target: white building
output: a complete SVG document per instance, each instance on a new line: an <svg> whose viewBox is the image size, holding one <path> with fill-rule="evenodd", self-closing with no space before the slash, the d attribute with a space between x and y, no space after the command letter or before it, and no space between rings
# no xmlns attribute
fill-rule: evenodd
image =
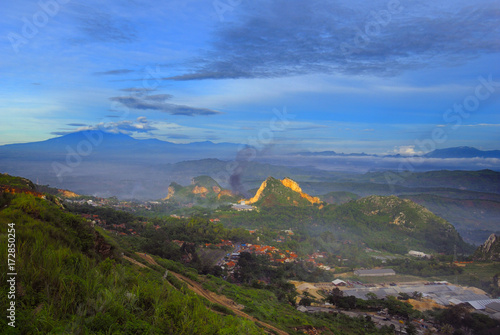
<svg viewBox="0 0 500 335"><path fill-rule="evenodd" d="M410 255L415 257L424 258L431 258L431 256L422 252L418 251L411 250L407 253Z"/></svg>

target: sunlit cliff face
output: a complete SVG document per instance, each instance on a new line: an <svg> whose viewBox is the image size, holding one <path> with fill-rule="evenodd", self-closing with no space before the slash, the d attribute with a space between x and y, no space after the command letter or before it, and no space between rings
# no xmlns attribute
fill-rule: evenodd
<svg viewBox="0 0 500 335"><path fill-rule="evenodd" d="M303 192L299 185L296 182L289 178L284 178L281 182L284 186L300 194L301 197L304 198L313 204L318 204L322 201L317 197L313 197ZM254 197L244 202L247 204L252 204L258 201L261 197L262 193L267 186L267 178L261 185Z"/></svg>

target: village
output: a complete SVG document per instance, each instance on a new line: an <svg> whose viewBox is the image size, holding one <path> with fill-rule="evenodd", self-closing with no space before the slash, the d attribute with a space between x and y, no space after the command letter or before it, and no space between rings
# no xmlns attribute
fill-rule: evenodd
<svg viewBox="0 0 500 335"><path fill-rule="evenodd" d="M370 316L375 323L380 327L384 325L397 327L401 326L400 320L389 315L383 310L376 313L371 313L352 311L340 311L330 304L325 302L325 297L338 289L345 296L351 296L358 299L367 300L371 298L384 299L391 296L401 299L407 299L416 309L423 310L435 308L443 308L460 304L465 304L470 310L487 315L500 321L500 299L492 299L482 290L472 287L464 287L452 284L446 281L430 281L400 282L390 278L395 278L396 272L389 268L376 268L372 269L358 269L340 276L330 282L309 283L305 282L289 281L296 286L299 297L310 296L316 301L307 307L299 305L298 309L305 313L327 312L336 311L352 316ZM204 243L198 247L210 249L221 249L227 252L214 264L220 266L229 277L233 275L238 266L238 262L242 253L248 253L261 256L267 256L270 262L275 264L296 263L304 262L316 268L335 273L333 265L324 263L329 254L317 251L302 258L293 250L265 244L245 243L241 242L237 243L230 240L221 239L219 243ZM124 223L116 224L110 224L95 214L81 214L92 226L97 225L111 233L121 236L134 236L139 235L136 228L148 226L148 221L139 221L135 229ZM281 243L294 234L291 229L278 231L276 237L273 241L277 244ZM431 256L418 251L410 251L407 255L418 258L430 258ZM433 326L419 320L414 320L415 324L422 330ZM179 240L170 241L180 248L187 242ZM258 229L247 229L250 234L256 234ZM365 283L361 282L367 277L376 278ZM456 266L465 266L467 262L456 262ZM367 253L377 251L366 248ZM211 222L218 222L220 219L210 219ZM162 229L157 225L153 225L154 229Z"/></svg>

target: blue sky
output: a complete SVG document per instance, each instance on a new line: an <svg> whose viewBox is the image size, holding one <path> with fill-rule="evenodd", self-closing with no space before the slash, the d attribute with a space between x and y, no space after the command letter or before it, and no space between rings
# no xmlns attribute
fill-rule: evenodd
<svg viewBox="0 0 500 335"><path fill-rule="evenodd" d="M92 1L42 0L3 3L0 27L0 72L2 76L0 95L0 144L38 141L80 130L105 126L110 131L127 133L137 138L153 138L182 143L201 141L248 143L253 138L273 134L265 141L295 149L318 151L331 150L340 152L403 153L425 152L430 148L419 144L432 142L436 148L466 145L488 150L499 149L500 135L500 6L498 1L410 1L406 0L370 1L219 0L201 1ZM286 119L275 127L277 113Z"/></svg>

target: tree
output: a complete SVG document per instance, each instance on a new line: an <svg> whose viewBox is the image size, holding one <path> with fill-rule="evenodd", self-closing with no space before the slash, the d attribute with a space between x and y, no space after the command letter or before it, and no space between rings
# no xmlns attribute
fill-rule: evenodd
<svg viewBox="0 0 500 335"><path fill-rule="evenodd" d="M401 292L398 295L398 299L402 300L406 300L410 299L410 297L407 293Z"/></svg>
<svg viewBox="0 0 500 335"><path fill-rule="evenodd" d="M314 303L314 300L309 296L305 296L299 301L299 305L304 306L310 306L313 301ZM307 293L306 291L305 293Z"/></svg>
<svg viewBox="0 0 500 335"><path fill-rule="evenodd" d="M423 295L421 292L414 291L412 294L412 298L420 301L422 299Z"/></svg>
<svg viewBox="0 0 500 335"><path fill-rule="evenodd" d="M454 331L454 328L449 324L444 324L441 329L441 333L445 335L452 335Z"/></svg>
<svg viewBox="0 0 500 335"><path fill-rule="evenodd" d="M410 321L407 321L405 324L405 329L408 335L416 335L417 333L417 329L415 325Z"/></svg>
<svg viewBox="0 0 500 335"><path fill-rule="evenodd" d="M326 301L332 304L336 305L339 300L343 297L343 292L338 288L334 288L328 296L327 295Z"/></svg>

